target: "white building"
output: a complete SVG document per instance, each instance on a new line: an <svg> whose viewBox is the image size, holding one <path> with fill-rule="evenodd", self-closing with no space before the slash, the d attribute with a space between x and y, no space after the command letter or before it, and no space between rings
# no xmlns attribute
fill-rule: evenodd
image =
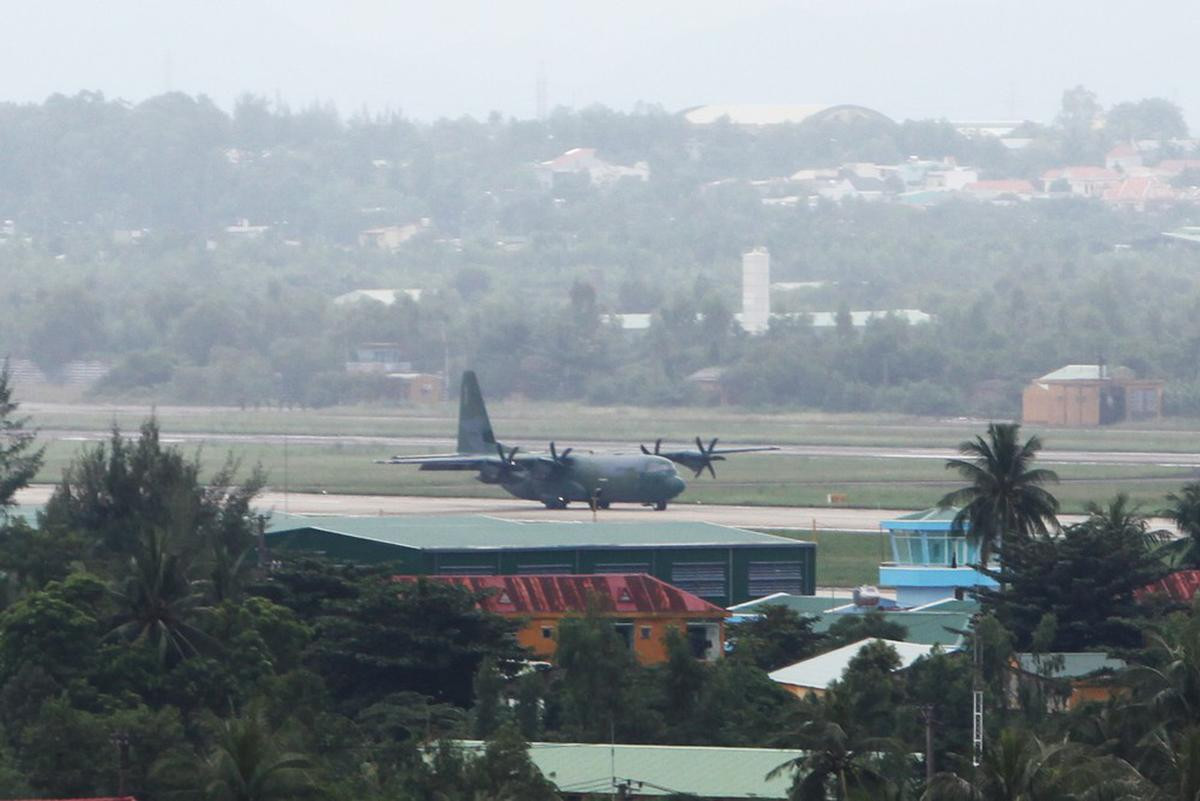
<svg viewBox="0 0 1200 801"><path fill-rule="evenodd" d="M761 247L745 252L742 257L743 279L742 306L741 325L748 333L762 333L769 327L770 313L770 257L766 248Z"/></svg>

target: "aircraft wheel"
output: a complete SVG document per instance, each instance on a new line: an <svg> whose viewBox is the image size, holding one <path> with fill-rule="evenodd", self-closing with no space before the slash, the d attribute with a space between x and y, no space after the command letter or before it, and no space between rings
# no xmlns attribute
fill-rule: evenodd
<svg viewBox="0 0 1200 801"><path fill-rule="evenodd" d="M667 506L667 501L662 500L655 503L654 508L658 511L662 511L666 510Z"/></svg>
<svg viewBox="0 0 1200 801"><path fill-rule="evenodd" d="M559 510L567 508L568 502L564 499L559 498L555 499L547 500L543 502L546 508Z"/></svg>
<svg viewBox="0 0 1200 801"><path fill-rule="evenodd" d="M598 508L605 510L610 508L611 502L607 501L598 501L597 504Z"/></svg>

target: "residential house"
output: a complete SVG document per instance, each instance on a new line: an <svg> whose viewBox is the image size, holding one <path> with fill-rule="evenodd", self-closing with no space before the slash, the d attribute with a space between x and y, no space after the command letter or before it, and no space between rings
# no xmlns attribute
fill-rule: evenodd
<svg viewBox="0 0 1200 801"><path fill-rule="evenodd" d="M794 771L777 769L803 756L799 750L681 745L648 745L592 743L533 742L528 746L528 757L543 776L555 785L559 794L570 801L582 801L604 797L628 799L656 799L686 798L732 801L744 799L775 799L782 801L791 797ZM486 747L485 741L456 741L455 746L467 754L480 754Z"/></svg>
<svg viewBox="0 0 1200 801"><path fill-rule="evenodd" d="M665 639L668 631L674 630L685 636L697 658L710 661L720 658L724 651L726 610L647 574L548 575L431 575L427 580L448 582L485 595L480 604L484 610L520 622L517 641L541 659L552 661L557 649L559 628L564 618L594 612L611 621L640 664L649 665L664 662L668 656ZM397 580L416 580L412 575Z"/></svg>
<svg viewBox="0 0 1200 801"><path fill-rule="evenodd" d="M1102 167L1090 166L1069 166L1047 170L1041 175L1042 191L1050 193L1067 193L1081 197L1096 198L1102 197L1108 187L1121 181L1123 176L1117 171Z"/></svg>
<svg viewBox="0 0 1200 801"><path fill-rule="evenodd" d="M554 158L537 164L535 171L542 188L551 189L559 185L564 178L580 178L586 184L601 185L613 183L623 179L648 181L650 172L647 162L643 161L636 162L632 167L611 163L599 157L595 148L578 147L573 148Z"/></svg>
<svg viewBox="0 0 1200 801"><path fill-rule="evenodd" d="M1129 143L1122 143L1113 147L1105 156L1105 169L1127 173L1133 168L1139 168L1143 166L1143 156L1135 146Z"/></svg>
<svg viewBox="0 0 1200 801"><path fill-rule="evenodd" d="M850 663L863 647L873 642L882 642L892 647L899 656L900 663L896 670L901 671L910 667L919 659L932 653L937 646L881 639L868 638L770 672L768 677L799 698L808 696L821 697L834 682L841 679Z"/></svg>
<svg viewBox="0 0 1200 801"><path fill-rule="evenodd" d="M1148 206L1159 205L1176 201L1180 194L1169 184L1151 176L1127 177L1117 183L1109 185L1101 196L1105 202L1114 206L1144 212Z"/></svg>
<svg viewBox="0 0 1200 801"><path fill-rule="evenodd" d="M1037 378L1024 389L1022 400L1022 418L1025 423L1070 426L1095 426L1131 420L1159 419L1162 414L1164 381L1138 378L1127 368L1108 368L1105 364L1069 365Z"/></svg>
<svg viewBox="0 0 1200 801"><path fill-rule="evenodd" d="M360 232L358 236L359 247L371 248L393 252L397 250L405 243L411 240L430 226L430 218L421 218L418 222L401 225L393 225L370 228Z"/></svg>
<svg viewBox="0 0 1200 801"><path fill-rule="evenodd" d="M1006 689L1008 706L1017 707L1023 695L1035 694L1044 700L1047 711L1068 711L1083 703L1092 702L1104 703L1119 692L1120 688L1113 681L1115 674L1127 667L1125 662L1102 653L1088 652L1056 652L1043 654L1019 653L1013 655Z"/></svg>

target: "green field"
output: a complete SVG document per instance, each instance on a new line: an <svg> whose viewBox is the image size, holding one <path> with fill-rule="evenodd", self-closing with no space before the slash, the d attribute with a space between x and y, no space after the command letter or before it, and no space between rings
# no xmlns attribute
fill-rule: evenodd
<svg viewBox="0 0 1200 801"><path fill-rule="evenodd" d="M629 407L601 407L564 403L494 402L490 406L492 420L499 438L569 441L573 440L610 440L651 442L661 436L680 443L699 435L731 441L789 444L929 447L951 447L985 429L986 421L952 420L885 415L770 412L708 407L661 408ZM317 410L291 410L194 407L159 407L156 412L164 431L187 433L264 434L314 434L356 436L453 436L457 404L445 403L429 407L345 407ZM1031 429L1052 449L1187 452L1200 452L1200 420L1174 419L1093 429ZM48 429L82 431L104 430L116 423L124 429L133 429L154 410L151 406L73 406L54 404L25 404L35 425Z"/></svg>
<svg viewBox="0 0 1200 801"><path fill-rule="evenodd" d="M960 484L937 460L854 457L815 457L774 454L738 456L718 465L718 478L691 479L681 501L691 502L754 505L825 506L830 493L846 495L845 505L863 508L925 508ZM215 442L199 445L187 442L178 446L188 453L198 453L209 474L231 454L247 468L261 463L273 488L355 494L402 494L444 496L509 497L500 489L474 481L472 473L420 472L417 468L374 464L373 460L390 455L394 449L357 443L305 444ZM1151 511L1161 505L1161 497L1193 477L1192 469L1133 465L1063 465L1058 469L1063 482L1054 489L1066 512L1080 512L1089 500L1103 500L1123 490ZM36 480L43 483L59 481L65 466L88 444L74 441L48 441L46 464Z"/></svg>
<svg viewBox="0 0 1200 801"><path fill-rule="evenodd" d="M879 575L878 569L880 562L885 560L885 540L882 534L822 531L815 535L783 530L767 530L768 533L815 542L817 546L816 580L819 587L836 587L843 588L877 584Z"/></svg>

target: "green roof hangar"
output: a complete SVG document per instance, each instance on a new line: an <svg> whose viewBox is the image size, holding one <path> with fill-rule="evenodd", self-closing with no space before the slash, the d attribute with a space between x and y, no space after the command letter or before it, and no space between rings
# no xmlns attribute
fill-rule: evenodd
<svg viewBox="0 0 1200 801"><path fill-rule="evenodd" d="M364 563L394 563L400 573L431 575L494 575L646 573L723 607L782 591L797 595L813 595L816 585L816 547L814 543L713 524L681 521L647 522L591 522L514 520L482 516L325 517L276 514L264 537L274 559L289 553L313 553L341 561Z"/></svg>

